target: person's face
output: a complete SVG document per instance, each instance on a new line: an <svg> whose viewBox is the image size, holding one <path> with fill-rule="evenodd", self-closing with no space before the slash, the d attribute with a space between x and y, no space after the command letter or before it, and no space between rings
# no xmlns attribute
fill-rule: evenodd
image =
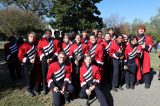
<svg viewBox="0 0 160 106"><path fill-rule="evenodd" d="M137 45L137 41L138 40L135 39L131 40L131 44L135 45L136 43Z"/></svg>
<svg viewBox="0 0 160 106"><path fill-rule="evenodd" d="M87 66L89 66L91 63L91 57L88 57L85 59L84 60Z"/></svg>
<svg viewBox="0 0 160 106"><path fill-rule="evenodd" d="M83 38L87 38L86 37L88 33L87 32L83 32L82 34Z"/></svg>
<svg viewBox="0 0 160 106"><path fill-rule="evenodd" d="M59 63L63 64L65 61L65 56L63 54L59 54L58 57L58 59Z"/></svg>
<svg viewBox="0 0 160 106"><path fill-rule="evenodd" d="M45 36L47 39L51 37L52 35L53 34L49 31L46 31L45 34Z"/></svg>
<svg viewBox="0 0 160 106"><path fill-rule="evenodd" d="M106 41L109 41L111 38L109 34L106 34L104 38Z"/></svg>
<svg viewBox="0 0 160 106"><path fill-rule="evenodd" d="M91 43L95 43L96 41L96 40L95 36L90 36L90 41Z"/></svg>
<svg viewBox="0 0 160 106"><path fill-rule="evenodd" d="M35 35L34 34L30 34L29 36L28 34L28 41L30 42L34 42L35 40Z"/></svg>
<svg viewBox="0 0 160 106"><path fill-rule="evenodd" d="M111 34L109 35L113 35L114 31L113 30L110 30L107 32Z"/></svg>
<svg viewBox="0 0 160 106"><path fill-rule="evenodd" d="M140 34L144 34L145 30L141 28L139 29L138 30L139 35Z"/></svg>
<svg viewBox="0 0 160 106"><path fill-rule="evenodd" d="M98 32L95 28L93 31L96 36Z"/></svg>
<svg viewBox="0 0 160 106"><path fill-rule="evenodd" d="M123 36L119 36L117 39L118 44L119 43L122 43L123 38L121 37Z"/></svg>
<svg viewBox="0 0 160 106"><path fill-rule="evenodd" d="M127 42L128 40L128 36L127 35L123 35L124 41Z"/></svg>
<svg viewBox="0 0 160 106"><path fill-rule="evenodd" d="M98 38L102 38L103 33L101 32L98 33Z"/></svg>
<svg viewBox="0 0 160 106"><path fill-rule="evenodd" d="M77 35L75 39L77 43L80 43L81 42L81 38L80 35Z"/></svg>
<svg viewBox="0 0 160 106"><path fill-rule="evenodd" d="M69 38L66 34L63 39L64 42L67 43L69 42Z"/></svg>

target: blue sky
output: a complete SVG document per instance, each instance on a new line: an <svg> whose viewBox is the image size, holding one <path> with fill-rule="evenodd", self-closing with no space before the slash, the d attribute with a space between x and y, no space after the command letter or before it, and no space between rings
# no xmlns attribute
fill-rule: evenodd
<svg viewBox="0 0 160 106"><path fill-rule="evenodd" d="M145 21L149 21L152 16L156 15L158 8L160 8L160 0L104 0L102 1L98 4L97 4L99 11L100 9L101 15L99 15L103 18L106 18L112 15L116 15L115 14L121 17L124 17L126 22L131 22L136 18L137 18L141 19Z"/></svg>

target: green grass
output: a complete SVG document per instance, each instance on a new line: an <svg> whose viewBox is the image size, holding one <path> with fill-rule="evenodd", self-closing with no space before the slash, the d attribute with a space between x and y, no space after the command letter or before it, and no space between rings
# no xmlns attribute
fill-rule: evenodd
<svg viewBox="0 0 160 106"><path fill-rule="evenodd" d="M158 53L156 53L152 52L151 54L150 52L151 64L151 69L152 67L155 71L159 71L159 68L160 60L158 56Z"/></svg>

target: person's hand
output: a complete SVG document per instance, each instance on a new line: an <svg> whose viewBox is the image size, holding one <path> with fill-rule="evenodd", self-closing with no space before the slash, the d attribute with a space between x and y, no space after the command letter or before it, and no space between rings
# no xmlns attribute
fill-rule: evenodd
<svg viewBox="0 0 160 106"><path fill-rule="evenodd" d="M79 63L78 60L74 60L76 61L74 63L78 66Z"/></svg>
<svg viewBox="0 0 160 106"><path fill-rule="evenodd" d="M90 89L88 90L93 91L95 89L95 85L94 85L88 88Z"/></svg>
<svg viewBox="0 0 160 106"><path fill-rule="evenodd" d="M86 93L89 97L91 95L91 91L88 89L86 89Z"/></svg>
<svg viewBox="0 0 160 106"><path fill-rule="evenodd" d="M129 69L128 68L125 64L124 69L125 70Z"/></svg>
<svg viewBox="0 0 160 106"><path fill-rule="evenodd" d="M125 57L123 56L121 56L120 59L121 60Z"/></svg>
<svg viewBox="0 0 160 106"><path fill-rule="evenodd" d="M51 58L49 59L47 59L47 63L49 64L52 60Z"/></svg>
<svg viewBox="0 0 160 106"><path fill-rule="evenodd" d="M65 88L64 86L61 91L60 90L61 94L64 94Z"/></svg>
<svg viewBox="0 0 160 106"><path fill-rule="evenodd" d="M122 53L122 50L120 49L117 51L120 53Z"/></svg>
<svg viewBox="0 0 160 106"><path fill-rule="evenodd" d="M31 63L33 64L35 61L35 59L31 59L30 62Z"/></svg>
<svg viewBox="0 0 160 106"><path fill-rule="evenodd" d="M144 43L141 45L144 50L145 47L145 43Z"/></svg>
<svg viewBox="0 0 160 106"><path fill-rule="evenodd" d="M59 91L58 87L54 87L53 91L56 92L58 92Z"/></svg>
<svg viewBox="0 0 160 106"><path fill-rule="evenodd" d="M140 50L137 50L136 53L141 53Z"/></svg>

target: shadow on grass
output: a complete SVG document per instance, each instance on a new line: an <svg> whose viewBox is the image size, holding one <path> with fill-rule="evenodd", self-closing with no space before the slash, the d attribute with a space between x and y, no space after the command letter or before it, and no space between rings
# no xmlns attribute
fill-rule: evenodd
<svg viewBox="0 0 160 106"><path fill-rule="evenodd" d="M20 89L24 88L25 84L26 84L24 78L23 76L23 78L14 80L14 81L10 79L9 72L6 64L0 64L0 99L6 96L11 94L15 89Z"/></svg>

